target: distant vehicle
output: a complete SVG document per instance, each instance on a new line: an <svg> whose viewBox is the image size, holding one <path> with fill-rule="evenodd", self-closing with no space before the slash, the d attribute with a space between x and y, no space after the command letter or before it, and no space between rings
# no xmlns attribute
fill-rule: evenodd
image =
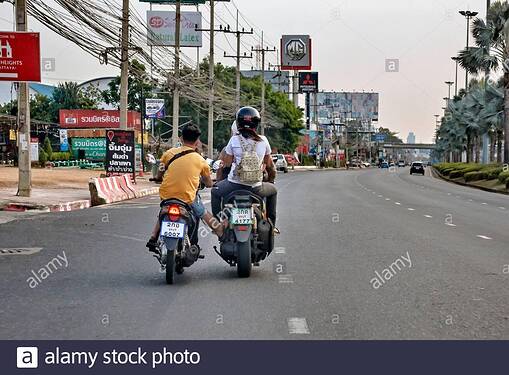
<svg viewBox="0 0 509 375"><path fill-rule="evenodd" d="M366 168L367 168L371 167L371 163L370 163L366 161L365 161L361 163L363 164L362 165Z"/></svg>
<svg viewBox="0 0 509 375"><path fill-rule="evenodd" d="M395 167L395 163L394 162L390 162L389 166L391 167Z"/></svg>
<svg viewBox="0 0 509 375"><path fill-rule="evenodd" d="M398 163L398 167L405 167L406 165L404 160L400 160Z"/></svg>
<svg viewBox="0 0 509 375"><path fill-rule="evenodd" d="M424 166L422 162L413 162L410 169L410 173L411 175L415 173L416 174L420 174L424 175L425 173L425 171Z"/></svg>
<svg viewBox="0 0 509 375"><path fill-rule="evenodd" d="M389 163L385 161L381 163L380 168L384 169L388 169L389 167Z"/></svg>
<svg viewBox="0 0 509 375"><path fill-rule="evenodd" d="M281 171L285 172L283 173L288 173L288 163L283 154L273 154L272 157L276 170Z"/></svg>

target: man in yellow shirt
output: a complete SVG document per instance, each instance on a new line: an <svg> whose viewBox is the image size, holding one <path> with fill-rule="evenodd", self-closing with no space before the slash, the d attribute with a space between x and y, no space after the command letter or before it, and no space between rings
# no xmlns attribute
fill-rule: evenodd
<svg viewBox="0 0 509 375"><path fill-rule="evenodd" d="M204 183L206 187L211 188L213 184L210 173L210 167L202 156L196 151L200 145L200 141L201 131L196 125L186 125L182 131L182 138L183 146L178 148L172 148L162 155L158 179L163 181L160 188L160 196L161 200L174 199L178 199L190 205L195 216L205 221L218 237L222 237L224 229L222 225L206 209L197 193L200 185L200 180ZM158 220L147 246L151 252L156 252L157 240L160 229L160 224Z"/></svg>

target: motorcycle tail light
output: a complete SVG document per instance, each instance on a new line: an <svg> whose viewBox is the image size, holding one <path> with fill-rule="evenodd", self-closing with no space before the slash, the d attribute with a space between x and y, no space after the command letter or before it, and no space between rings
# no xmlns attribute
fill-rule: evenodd
<svg viewBox="0 0 509 375"><path fill-rule="evenodd" d="M179 219L181 212L180 214L180 210L179 206L175 205L171 205L168 210L168 214L170 221L176 221Z"/></svg>
<svg viewBox="0 0 509 375"><path fill-rule="evenodd" d="M246 231L250 228L247 226L237 226L236 229L240 231Z"/></svg>

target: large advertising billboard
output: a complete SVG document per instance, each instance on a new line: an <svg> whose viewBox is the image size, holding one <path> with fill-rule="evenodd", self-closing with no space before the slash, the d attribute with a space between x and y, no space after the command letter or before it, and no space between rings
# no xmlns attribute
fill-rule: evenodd
<svg viewBox="0 0 509 375"><path fill-rule="evenodd" d="M127 174L131 174L135 175L135 168L136 164L135 153L135 146L134 131L129 131L112 129L107 131L106 142L106 163L105 167L107 176L111 176Z"/></svg>
<svg viewBox="0 0 509 375"><path fill-rule="evenodd" d="M274 92L290 93L290 79L289 72L285 71L264 71L265 82L271 84ZM249 78L253 78L261 76L262 71L258 70L242 70L241 73L243 77Z"/></svg>
<svg viewBox="0 0 509 375"><path fill-rule="evenodd" d="M321 92L317 94L317 102L318 122L321 124L330 124L335 118L346 119L353 119L367 121L378 121L379 113L379 93L363 93L341 92Z"/></svg>
<svg viewBox="0 0 509 375"><path fill-rule="evenodd" d="M61 128L66 129L106 128L120 128L120 111L116 110L60 110L59 115ZM131 129L141 130L141 113L133 111L128 111L128 119L127 127Z"/></svg>
<svg viewBox="0 0 509 375"><path fill-rule="evenodd" d="M147 11L148 46L175 46L176 13L172 11ZM201 12L181 12L181 30L180 41L181 47L202 47L202 38L201 31L195 31L202 28L202 17Z"/></svg>
<svg viewBox="0 0 509 375"><path fill-rule="evenodd" d="M40 82L41 78L40 38L39 33L25 32L0 32L0 81L23 82L23 81Z"/></svg>
<svg viewBox="0 0 509 375"><path fill-rule="evenodd" d="M281 39L281 70L311 70L312 66L312 50L311 39L309 35L283 35Z"/></svg>

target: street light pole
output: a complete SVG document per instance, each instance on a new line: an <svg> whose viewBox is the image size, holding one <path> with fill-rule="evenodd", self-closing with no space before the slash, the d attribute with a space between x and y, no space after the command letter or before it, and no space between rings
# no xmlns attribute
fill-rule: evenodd
<svg viewBox="0 0 509 375"><path fill-rule="evenodd" d="M458 94L458 73L459 57L452 57L452 60L455 61L455 96L459 95Z"/></svg>
<svg viewBox="0 0 509 375"><path fill-rule="evenodd" d="M460 11L459 13L466 18L467 24L467 33L466 50L470 49L469 48L470 25L470 20L474 17L478 15L478 12L464 11ZM465 69L466 73L465 86L465 90L468 91L468 69Z"/></svg>
<svg viewBox="0 0 509 375"><path fill-rule="evenodd" d="M451 97L451 86L455 83L451 81L447 81L444 83L448 85L448 98L450 101Z"/></svg>

